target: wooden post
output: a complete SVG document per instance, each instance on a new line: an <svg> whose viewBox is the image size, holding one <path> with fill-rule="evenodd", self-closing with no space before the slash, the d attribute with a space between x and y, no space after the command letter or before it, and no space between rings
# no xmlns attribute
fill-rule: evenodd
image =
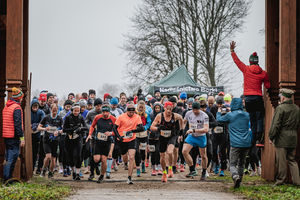
<svg viewBox="0 0 300 200"><path fill-rule="evenodd" d="M23 8L23 0L7 0L6 28L6 80L8 95L9 99L11 96L11 91L12 87L21 87L23 78ZM21 177L21 166L20 159L18 159L15 168L13 177L20 179Z"/></svg>
<svg viewBox="0 0 300 200"><path fill-rule="evenodd" d="M267 180L273 181L275 176L275 154L274 147L269 142L268 131L269 131L274 111L274 107L278 105L279 81L278 83L279 75L278 77L279 72L278 68L279 60L278 56L279 54L279 33L279 0L265 0L266 6L265 5L266 10L266 34L265 38L266 46L266 70L269 76L270 80L271 87L271 91L268 95L265 90L264 98L265 106L265 142L264 147L262 151L262 157L261 161L262 165L262 177Z"/></svg>
<svg viewBox="0 0 300 200"><path fill-rule="evenodd" d="M279 22L280 20L279 33L279 77L280 87L286 87L294 89L296 85L296 0L280 0L280 15Z"/></svg>

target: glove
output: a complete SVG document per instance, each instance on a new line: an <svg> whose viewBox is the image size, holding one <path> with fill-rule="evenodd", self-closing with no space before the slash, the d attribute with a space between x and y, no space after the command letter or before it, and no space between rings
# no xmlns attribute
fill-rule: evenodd
<svg viewBox="0 0 300 200"><path fill-rule="evenodd" d="M127 131L126 134L126 136L128 136L134 132L130 131Z"/></svg>

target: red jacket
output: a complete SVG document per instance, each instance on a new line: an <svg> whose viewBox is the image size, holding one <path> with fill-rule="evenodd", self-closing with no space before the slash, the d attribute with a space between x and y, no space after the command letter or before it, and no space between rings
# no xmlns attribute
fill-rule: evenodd
<svg viewBox="0 0 300 200"><path fill-rule="evenodd" d="M259 65L252 65L248 66L244 64L244 63L240 61L235 52L232 52L231 55L234 61L238 67L242 72L244 77L244 94L245 96L250 95L257 95L262 96L262 83L264 83L264 86L268 89L270 88L270 84L269 80L268 75Z"/></svg>
<svg viewBox="0 0 300 200"><path fill-rule="evenodd" d="M5 138L9 138L22 137L23 135L23 113L20 104L12 100L8 100L5 107L2 112L3 118L3 130L2 137ZM19 114L16 113L17 110L19 110Z"/></svg>

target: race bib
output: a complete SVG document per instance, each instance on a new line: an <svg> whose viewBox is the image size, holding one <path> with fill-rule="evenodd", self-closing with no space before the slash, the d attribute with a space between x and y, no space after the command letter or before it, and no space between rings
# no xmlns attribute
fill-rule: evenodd
<svg viewBox="0 0 300 200"><path fill-rule="evenodd" d="M149 152L155 152L155 145L149 145Z"/></svg>
<svg viewBox="0 0 300 200"><path fill-rule="evenodd" d="M192 129L197 129L198 125L197 127L197 124L193 124L191 122L189 125L191 130Z"/></svg>
<svg viewBox="0 0 300 200"><path fill-rule="evenodd" d="M57 131L57 127L55 126L47 126L49 127L49 131L46 132L53 134L55 134L53 133Z"/></svg>
<svg viewBox="0 0 300 200"><path fill-rule="evenodd" d="M144 132L140 132L136 133L136 137L139 138L144 138L148 136L147 131L142 131Z"/></svg>
<svg viewBox="0 0 300 200"><path fill-rule="evenodd" d="M148 143L140 143L139 149L142 150L146 150L147 144Z"/></svg>
<svg viewBox="0 0 300 200"><path fill-rule="evenodd" d="M218 134L223 133L224 129L222 128L224 127L218 126L214 128L214 132Z"/></svg>
<svg viewBox="0 0 300 200"><path fill-rule="evenodd" d="M161 132L161 136L166 137L170 137L172 132L170 131L172 130L161 130L160 134Z"/></svg>
<svg viewBox="0 0 300 200"><path fill-rule="evenodd" d="M124 138L125 139L129 139L133 137L133 133L127 134L126 133L128 132L124 131L123 130Z"/></svg>
<svg viewBox="0 0 300 200"><path fill-rule="evenodd" d="M103 141L107 141L108 137L108 136L103 133L99 132L97 134L97 139Z"/></svg>
<svg viewBox="0 0 300 200"><path fill-rule="evenodd" d="M79 134L75 133L71 134L68 135L69 139L75 139L79 137Z"/></svg>

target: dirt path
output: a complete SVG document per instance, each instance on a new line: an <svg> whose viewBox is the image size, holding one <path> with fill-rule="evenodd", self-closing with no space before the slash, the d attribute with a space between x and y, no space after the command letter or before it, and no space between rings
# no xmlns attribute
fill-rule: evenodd
<svg viewBox="0 0 300 200"><path fill-rule="evenodd" d="M86 200L91 199L105 199L109 200L112 199L116 200L123 199L147 199L145 200L170 199L175 200L180 199L184 199L188 200L193 199L240 199L242 198L226 192L224 190L232 185L226 185L222 182L217 182L208 180L206 181L201 181L199 176L194 179L185 179L186 172L176 174L174 178L168 180L168 183L161 183L161 176L151 176L148 168L147 174L142 174L142 177L136 177L134 170L133 178L134 184L129 186L126 182L127 172L120 167L119 171L111 174L112 179L106 179L103 183L99 184L87 180L88 176L87 174L81 181L77 182L71 180L71 177L65 178L60 175L56 175L55 179L78 189L76 193L67 199L82 199Z"/></svg>

